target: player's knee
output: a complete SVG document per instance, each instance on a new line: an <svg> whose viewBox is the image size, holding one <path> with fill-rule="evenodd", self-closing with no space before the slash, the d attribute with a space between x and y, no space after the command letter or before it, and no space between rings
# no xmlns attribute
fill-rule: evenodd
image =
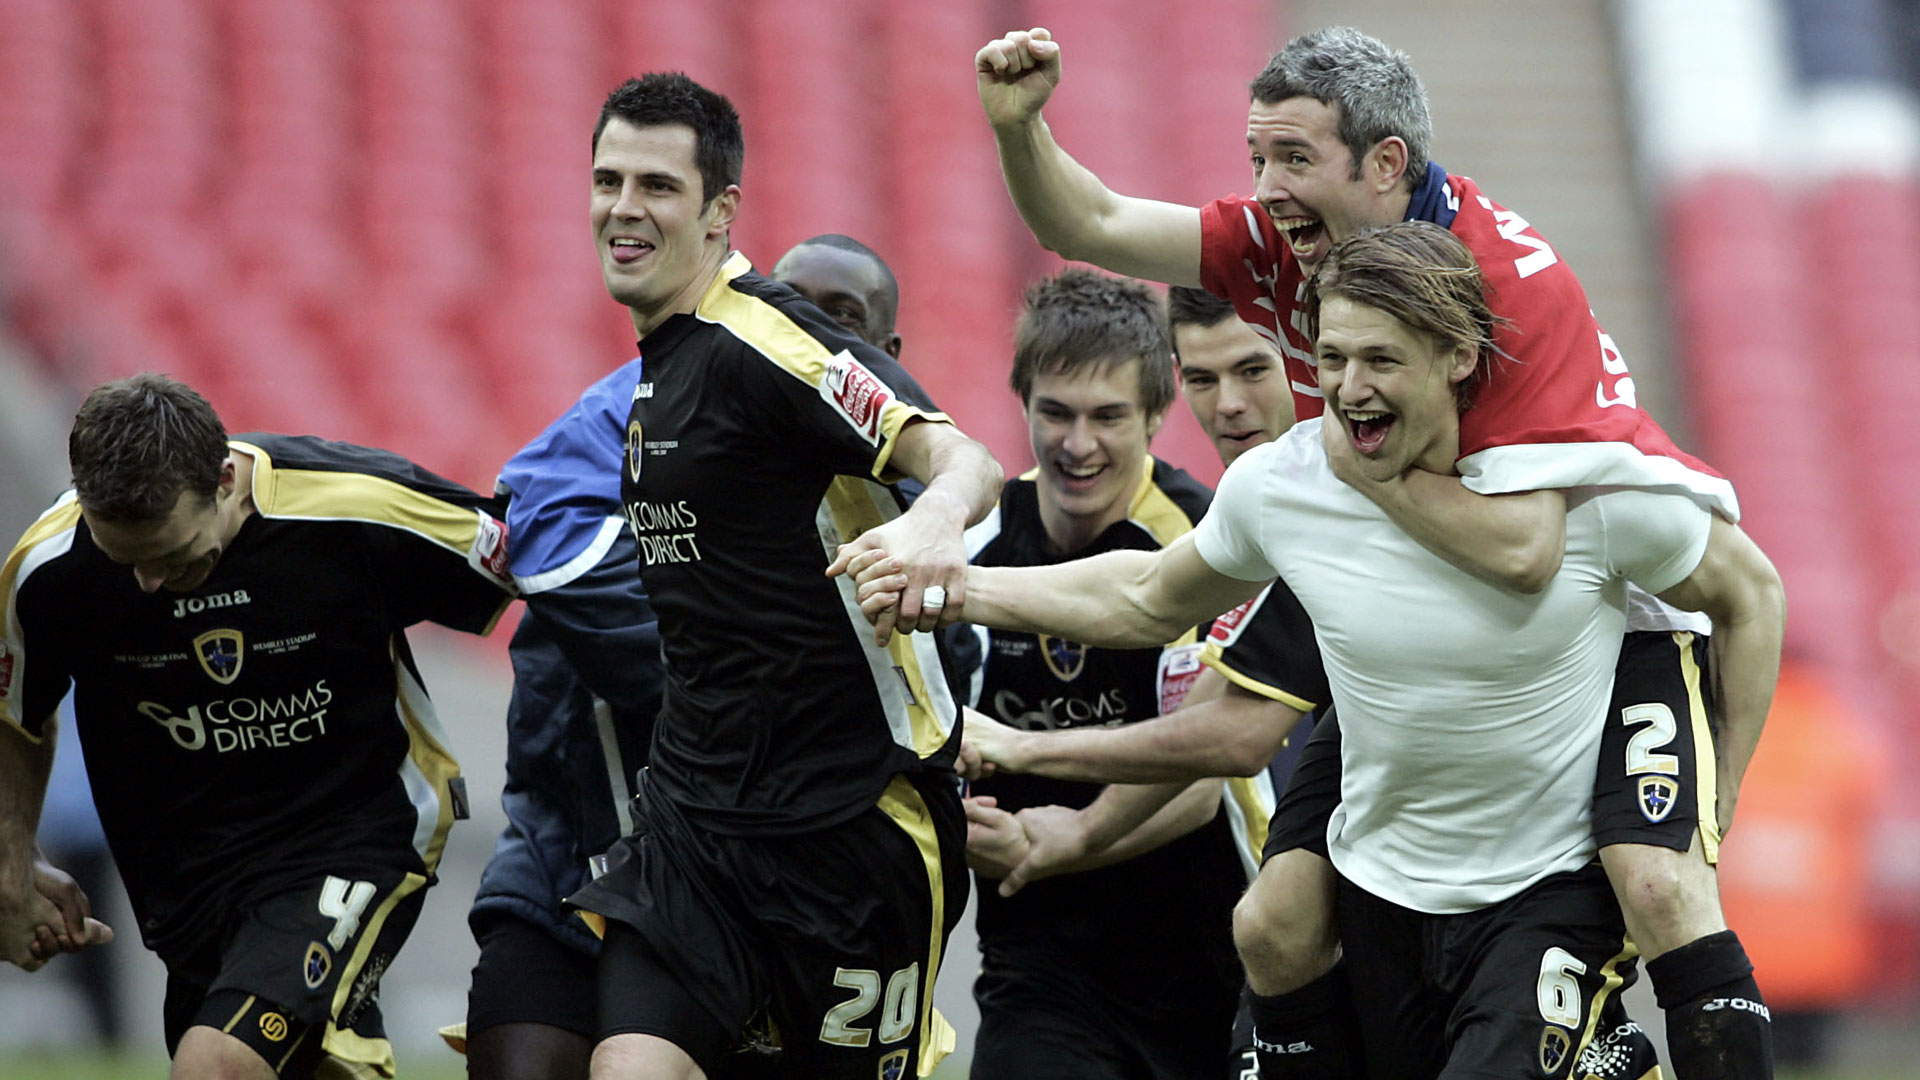
<svg viewBox="0 0 1920 1080"><path fill-rule="evenodd" d="M1652 958L1706 935L1726 928L1718 903L1713 870L1697 854L1641 845L1617 845L1606 850L1613 856L1604 860L1628 924L1643 954Z"/></svg>
<svg viewBox="0 0 1920 1080"><path fill-rule="evenodd" d="M706 1074L691 1057L670 1041L656 1036L630 1033L608 1036L595 1046L591 1059L591 1080L705 1080Z"/></svg>
<svg viewBox="0 0 1920 1080"><path fill-rule="evenodd" d="M276 1074L272 1066L254 1050L239 1039L211 1027L196 1025L185 1032L174 1055L170 1073L171 1080L275 1080Z"/></svg>
<svg viewBox="0 0 1920 1080"><path fill-rule="evenodd" d="M1277 904L1274 897L1255 890L1244 895L1233 911L1233 929L1236 946L1254 991L1263 995L1282 993L1312 981L1330 968L1335 958L1334 936L1329 925L1315 913Z"/></svg>

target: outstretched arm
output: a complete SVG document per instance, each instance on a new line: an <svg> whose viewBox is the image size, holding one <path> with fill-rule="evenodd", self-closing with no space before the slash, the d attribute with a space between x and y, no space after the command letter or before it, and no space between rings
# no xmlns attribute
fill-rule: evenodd
<svg viewBox="0 0 1920 1080"><path fill-rule="evenodd" d="M1210 667L1202 672L1180 710L1145 722L1109 727L1072 728L1054 731L1024 731L975 714L968 717L965 736L981 760L1008 772L1024 772L1062 779L1115 784L1148 784L1226 776L1250 776L1267 767L1303 714L1282 703L1233 684Z"/></svg>
<svg viewBox="0 0 1920 1080"><path fill-rule="evenodd" d="M1717 746L1718 768L1718 819L1723 832L1731 823L1742 779L1760 738L1778 677L1785 618L1785 599L1781 580L1767 557L1740 528L1715 515L1712 519L1706 550L1697 568L1678 585L1660 594L1662 599L1681 608L1706 612L1713 624L1713 644L1721 725Z"/></svg>
<svg viewBox="0 0 1920 1080"><path fill-rule="evenodd" d="M976 55L976 75L981 102L993 127L1006 184L1018 211L1041 244L1069 259L1089 262L1120 274L1191 287L1200 287L1201 225L1199 211L1194 207L1118 195L1058 146L1039 112L1061 79L1060 48L1045 28L1013 32L984 46Z"/></svg>
<svg viewBox="0 0 1920 1080"><path fill-rule="evenodd" d="M1170 642L1187 629L1255 596L1269 581L1245 581L1216 572L1199 553L1190 532L1156 551L1119 550L1065 563L1038 567L967 567L964 611L950 593L945 617L1003 629L1048 634L1106 648L1145 648ZM829 573L844 570L858 579L861 608L877 624L910 586L903 561L884 549L873 548L849 555L846 548Z"/></svg>

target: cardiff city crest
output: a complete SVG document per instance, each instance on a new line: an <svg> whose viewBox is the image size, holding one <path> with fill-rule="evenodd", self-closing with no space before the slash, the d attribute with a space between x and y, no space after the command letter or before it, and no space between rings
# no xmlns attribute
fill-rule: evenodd
<svg viewBox="0 0 1920 1080"><path fill-rule="evenodd" d="M244 638L240 630L216 629L200 635L193 640L194 653L205 673L216 682L225 685L233 683L240 672L244 656Z"/></svg>

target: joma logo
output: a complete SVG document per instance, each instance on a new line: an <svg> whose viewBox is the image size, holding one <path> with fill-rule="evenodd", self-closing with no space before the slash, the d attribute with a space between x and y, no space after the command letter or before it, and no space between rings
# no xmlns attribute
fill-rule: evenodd
<svg viewBox="0 0 1920 1080"><path fill-rule="evenodd" d="M189 614L197 614L209 610L251 603L250 598L246 590L236 590L228 593L215 594L207 597L181 598L177 599L172 614L176 619Z"/></svg>

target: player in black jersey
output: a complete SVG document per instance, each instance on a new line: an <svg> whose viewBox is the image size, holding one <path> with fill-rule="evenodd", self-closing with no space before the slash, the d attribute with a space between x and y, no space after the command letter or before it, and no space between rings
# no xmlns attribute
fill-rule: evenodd
<svg viewBox="0 0 1920 1080"><path fill-rule="evenodd" d="M464 814L464 791L403 633L422 619L485 633L511 597L504 530L480 497L388 453L306 437L255 435L231 440L203 397L164 376L142 375L98 387L82 406L69 441L75 487L29 529L0 571L0 937L17 963L34 914L21 904L21 886L53 742L55 710L70 686L97 807L146 943L168 964L165 1028L175 1076L308 1076L393 1071L376 1004L378 980L413 924L453 819Z"/></svg>
<svg viewBox="0 0 1920 1080"><path fill-rule="evenodd" d="M1021 814L1031 845L1028 858L1010 873L1008 887L1077 869L1158 812L1173 792L1196 776L1245 777L1233 783L1258 792L1286 790L1273 816L1273 830L1292 838L1325 821L1302 811L1304 782L1321 794L1329 771L1337 792L1337 750L1332 767L1293 771L1311 729L1309 716L1331 699L1309 619L1283 584L1216 621L1200 656L1206 667L1182 707L1153 724L1063 732L1027 732L975 718L967 727L968 749L998 769L1089 782L1115 782L1083 813L1063 814L1046 807ZM1280 436L1293 422L1292 402L1276 349L1238 319L1229 304L1202 291L1176 286L1168 291L1168 330L1186 401L1225 462ZM1242 1075L1254 1068L1252 1033L1243 1013L1229 1074ZM1335 940L1314 936L1300 939L1262 938L1266 948L1333 951ZM1250 895L1298 880L1286 875L1261 874ZM1263 815L1249 829L1256 847L1268 836ZM1248 970L1256 994L1276 992L1259 981L1259 967ZM1298 858L1291 842L1271 858Z"/></svg>
<svg viewBox="0 0 1920 1080"><path fill-rule="evenodd" d="M1240 979L1231 939L1230 912L1246 880L1238 820L1252 814L1264 826L1268 802L1220 815L1221 782L1195 783L1187 812L1163 814L1132 838L1146 852L1103 867L1039 882L1010 897L995 891L1004 847L1017 857L1022 831L1011 813L1035 806L1085 806L1099 787L1026 775L1003 775L978 782L969 806L970 849L981 878L978 921L983 966L974 991L982 1015L971 1067L975 1078L1188 1077L1213 1074L1227 1055ZM1030 286L1016 330L1011 384L1023 401L1037 467L1004 487L996 513L967 533L975 564L1044 565L1118 548L1157 549L1193 527L1212 494L1192 477L1152 457L1148 448L1175 396L1161 303L1143 286L1086 270L1070 270ZM1038 635L978 628L985 658L974 697L975 707L1015 727L1048 730L1134 724L1171 709L1199 669L1193 632L1161 648L1112 651Z"/></svg>
<svg viewBox="0 0 1920 1080"><path fill-rule="evenodd" d="M662 684L657 623L634 572L635 544L622 514L618 491L625 416L642 362L635 360L599 381L502 469L498 486L511 495L506 516L515 540L511 568L528 606L509 649L516 675L508 715L507 787L502 799L509 821L484 872L469 920L481 953L473 973L466 1024L442 1031L449 1042L464 1048L471 1080L586 1080L597 1027L594 970L600 943L583 921L564 910L563 899L587 882L593 860L632 828L632 779L643 765ZM772 273L862 340L897 356L902 342L893 325L899 297L891 271L879 256L852 238L831 234L805 240L781 257ZM727 1057L720 1071L729 1076L769 1074L778 1059L744 1051Z"/></svg>
<svg viewBox="0 0 1920 1080"><path fill-rule="evenodd" d="M641 788L638 831L609 852L609 870L571 900L608 921L599 967L602 1040L592 1058L595 1076L700 1076L764 1014L794 1073L867 1079L928 1071L952 1037L931 1011L932 986L947 933L964 904L964 822L952 763L956 718L929 635L898 635L889 646L874 645L848 579L827 577L833 550L899 545L914 567L898 628L931 630L965 570L962 529L990 509L1002 476L985 449L958 433L889 355L854 338L791 290L762 277L728 247L744 153L738 118L728 101L679 74L655 74L623 84L606 100L594 138L592 217L606 286L631 311L644 363L627 425L622 498L639 550L641 579L658 615L667 667L666 694ZM928 485L908 512L885 482L907 475Z"/></svg>

